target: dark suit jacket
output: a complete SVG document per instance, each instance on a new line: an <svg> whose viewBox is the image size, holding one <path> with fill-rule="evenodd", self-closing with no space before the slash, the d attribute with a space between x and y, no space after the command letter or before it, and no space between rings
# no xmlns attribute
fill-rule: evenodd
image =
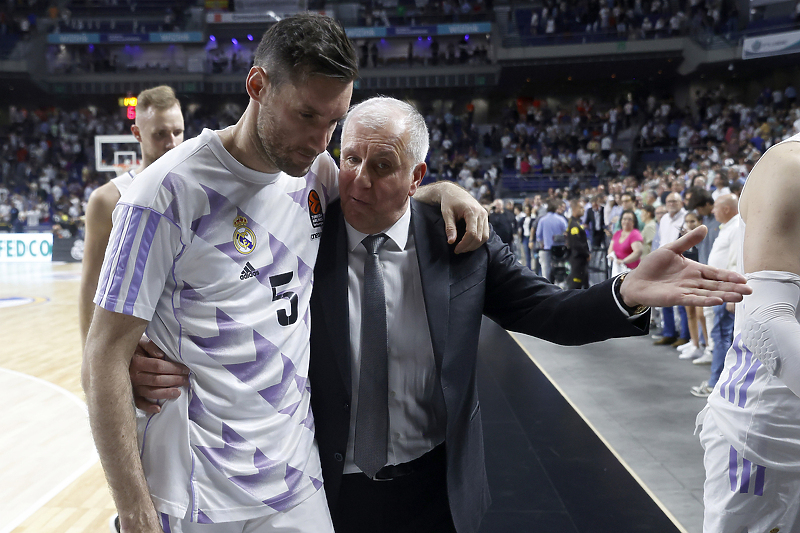
<svg viewBox="0 0 800 533"><path fill-rule="evenodd" d="M447 420L446 435L447 483L453 521L459 533L476 532L490 501L485 469L481 416L476 385L476 361L481 318L485 314L507 329L522 332L560 344L575 345L611 338L645 333L649 320L649 314L632 325L614 302L610 280L586 290L563 291L519 264L494 232L486 245L471 253L457 255L447 243L439 208L412 201L411 230L414 236L435 360L446 405ZM334 522L348 438L351 398L351 367L349 345L346 230L339 202L334 202L328 209L322 235L311 302L312 314L310 380L312 391L311 399L326 491Z"/></svg>
<svg viewBox="0 0 800 533"><path fill-rule="evenodd" d="M604 247L604 242L605 236L603 222L597 223L598 213L601 221L603 220L603 206L599 206L597 211L592 207L588 208L586 212L586 228L591 241L591 245L595 248Z"/></svg>

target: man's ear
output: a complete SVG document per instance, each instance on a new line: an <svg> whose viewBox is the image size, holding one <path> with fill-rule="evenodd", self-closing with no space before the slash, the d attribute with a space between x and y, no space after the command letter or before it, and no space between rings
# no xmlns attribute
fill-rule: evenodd
<svg viewBox="0 0 800 533"><path fill-rule="evenodd" d="M139 143L143 142L142 141L140 130L140 129L136 124L132 124L134 125L131 125L131 132Z"/></svg>
<svg viewBox="0 0 800 533"><path fill-rule="evenodd" d="M427 166L424 161L416 166L413 172L412 178L412 182L409 191L409 196L413 196L420 185L425 175L427 170Z"/></svg>
<svg viewBox="0 0 800 533"><path fill-rule="evenodd" d="M270 81L267 72L262 67L252 66L246 79L246 90L251 99L260 102L263 97L269 89Z"/></svg>

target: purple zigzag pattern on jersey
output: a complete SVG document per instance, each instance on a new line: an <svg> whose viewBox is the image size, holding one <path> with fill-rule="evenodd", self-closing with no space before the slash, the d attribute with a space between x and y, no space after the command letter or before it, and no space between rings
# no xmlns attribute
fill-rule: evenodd
<svg viewBox="0 0 800 533"><path fill-rule="evenodd" d="M297 386L298 392L303 393L304 389L308 388L306 385L308 381L307 377L300 376L299 374L295 374L294 379Z"/></svg>
<svg viewBox="0 0 800 533"><path fill-rule="evenodd" d="M286 193L295 203L299 204L302 208L307 209L308 205L308 195L313 188L316 181L317 175L313 172L309 171L304 178L306 183L306 188L299 190Z"/></svg>
<svg viewBox="0 0 800 533"><path fill-rule="evenodd" d="M198 218L192 221L191 228L194 233L199 237L209 242L215 231L222 225L226 226L230 229L231 240L235 228L233 225L234 215L226 218L219 214L226 211L233 211L234 207L227 198L208 187L201 184L202 189L206 193L209 204L209 213ZM232 242L228 244L233 248Z"/></svg>
<svg viewBox="0 0 800 533"><path fill-rule="evenodd" d="M200 446L196 447L207 459L211 465L224 475L232 482L256 498L259 498L259 491L279 477L288 480L285 474L285 466L283 462L269 459L262 452L227 425L222 423L222 432L223 448L219 448ZM243 475L230 475L238 465L250 463L259 471L255 474Z"/></svg>
<svg viewBox="0 0 800 533"><path fill-rule="evenodd" d="M253 330L253 339L255 347L256 359L251 362L222 365L242 382L249 385L253 386L253 382L258 379L263 370L280 352L276 346L257 332ZM258 391L261 396L272 405L276 408L282 399L269 397L262 391ZM286 374L285 366L282 374Z"/></svg>
<svg viewBox="0 0 800 533"><path fill-rule="evenodd" d="M291 251L287 248L283 242L279 240L270 233L268 233L269 239L269 246L273 257L273 261L272 265L281 265L285 257L292 255ZM310 286L313 275L313 268L305 263L299 256L295 256L297 260L298 284L302 287ZM259 268L259 274L256 278L266 287L272 287L269 281L270 275L274 275L275 270L273 266L271 269L265 268ZM293 279L292 286L296 286Z"/></svg>
<svg viewBox="0 0 800 533"><path fill-rule="evenodd" d="M312 431L314 430L314 421L313 412L309 402L309 405L306 418L301 422L302 426Z"/></svg>
<svg viewBox="0 0 800 533"><path fill-rule="evenodd" d="M204 301L204 299L200 293L193 289L188 283L184 282L182 288L180 292L180 299L181 307L178 311L189 308L194 304Z"/></svg>
<svg viewBox="0 0 800 533"><path fill-rule="evenodd" d="M283 364L283 371L280 383L258 391L261 396L277 410L295 376L297 370L290 359L283 355L275 345L255 331L252 331L255 353L255 360L242 363L223 364L224 368L243 383L252 386L275 357L280 354ZM224 363L225 354L237 343L230 339L238 329L248 327L237 322L222 311L217 308L216 318L219 335L207 338L191 336L188 337L210 357Z"/></svg>
<svg viewBox="0 0 800 533"><path fill-rule="evenodd" d="M197 521L197 523L204 524L212 524L214 523L202 510L198 510Z"/></svg>
<svg viewBox="0 0 800 533"><path fill-rule="evenodd" d="M210 414L209 412L202 403L196 394L192 394L192 397L188 406L188 417L190 421L197 423L203 418L207 418Z"/></svg>
<svg viewBox="0 0 800 533"><path fill-rule="evenodd" d="M178 225L178 220L181 202L188 198L186 191L185 180L183 176L171 172L166 175L162 181L162 186L171 193L172 199L170 203L164 211L164 216Z"/></svg>
<svg viewBox="0 0 800 533"><path fill-rule="evenodd" d="M228 477L230 481L253 496L258 498L264 487L274 482L279 475L285 479L285 472L288 466L281 461L272 460L265 456L260 450L256 449L253 458L254 466L258 469L258 473L246 475Z"/></svg>
<svg viewBox="0 0 800 533"><path fill-rule="evenodd" d="M249 329L249 327L239 323L217 308L216 311L216 320L218 331L217 335L205 338L193 335L188 335L189 339L206 353L210 357L218 361L223 360L225 355L232 350L239 344L239 340L235 338L236 334L245 328ZM198 293L193 291L187 295L191 296Z"/></svg>
<svg viewBox="0 0 800 533"><path fill-rule="evenodd" d="M291 417L294 416L295 413L301 402L299 401L298 401L278 411L281 414L287 415Z"/></svg>
<svg viewBox="0 0 800 533"><path fill-rule="evenodd" d="M281 353L283 364L283 371L281 381L276 384L259 391L258 391L261 396L277 410L281 402L286 395L290 385L294 380L296 373L296 368L291 360Z"/></svg>
<svg viewBox="0 0 800 533"><path fill-rule="evenodd" d="M310 479L314 487L318 490L324 485L323 481L318 479L311 476L309 476Z"/></svg>
<svg viewBox="0 0 800 533"><path fill-rule="evenodd" d="M298 498L303 496L303 494L297 494L297 489L304 480L305 477L303 472L286 464L286 473L284 479L288 490L262 502L268 505L277 511L283 511L292 507L299 503Z"/></svg>
<svg viewBox="0 0 800 533"><path fill-rule="evenodd" d="M322 189L322 193L324 205L327 206L330 202L330 195L328 189L325 184L324 182L320 182L320 185Z"/></svg>

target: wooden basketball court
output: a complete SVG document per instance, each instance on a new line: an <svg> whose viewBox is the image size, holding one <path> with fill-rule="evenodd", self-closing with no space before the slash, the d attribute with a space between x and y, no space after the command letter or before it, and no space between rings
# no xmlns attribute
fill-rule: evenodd
<svg viewBox="0 0 800 533"><path fill-rule="evenodd" d="M0 415L4 433L0 439L0 533L54 533L107 532L109 519L115 511L89 432L84 396L80 384L81 349L78 330L77 303L79 287L80 264L29 263L0 263L0 322L2 329L0 356L0 399L5 407Z"/></svg>

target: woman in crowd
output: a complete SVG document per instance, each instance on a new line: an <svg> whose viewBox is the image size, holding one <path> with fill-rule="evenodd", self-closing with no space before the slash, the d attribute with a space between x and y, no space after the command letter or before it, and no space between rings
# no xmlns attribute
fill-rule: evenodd
<svg viewBox="0 0 800 533"><path fill-rule="evenodd" d="M638 222L635 213L631 210L624 210L621 215L621 229L614 233L612 239L608 252L609 257L612 261L612 276L631 270L639 264L641 258L643 237L638 230Z"/></svg>

